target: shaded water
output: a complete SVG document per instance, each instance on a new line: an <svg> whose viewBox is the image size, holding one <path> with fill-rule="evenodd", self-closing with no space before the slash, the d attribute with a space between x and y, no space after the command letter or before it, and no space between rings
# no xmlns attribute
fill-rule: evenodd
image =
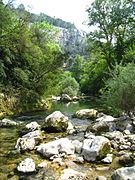
<svg viewBox="0 0 135 180"><path fill-rule="evenodd" d="M13 180L22 179L29 179L27 180L34 179L58 179L55 177L59 176L59 172L58 167L50 165L46 170L33 174L28 174L27 176L22 174L18 174L16 170L17 165L23 160L28 157L32 157L36 164L36 165L41 162L46 160L34 151L28 152L26 152L23 154L18 153L14 148L17 140L19 137L19 130L18 132L19 127L15 127L17 128L0 128L0 180L4 180L9 179ZM24 114L23 116L18 117L14 117L14 120L19 121L21 121L23 125L33 121L37 121L41 125L43 121L46 116L52 112L56 110L60 110L64 115L68 116L72 123L79 126L86 125L90 124L90 120L82 120L74 118L72 118L72 115L78 110L86 108L91 108L96 107L96 103L90 102L80 102L65 104L58 102L54 102L51 110L47 112L37 112ZM72 162L72 164L70 161L69 167L79 171L85 172L89 172L87 173L90 174L90 180L95 179L96 175L104 175L108 176L110 173L110 171L106 171L98 172L93 168L92 170L89 168L94 167L93 164L87 163L80 165ZM46 137L51 140L52 138L52 141L55 137L59 137L63 136L63 135L59 133L56 134L46 134Z"/></svg>

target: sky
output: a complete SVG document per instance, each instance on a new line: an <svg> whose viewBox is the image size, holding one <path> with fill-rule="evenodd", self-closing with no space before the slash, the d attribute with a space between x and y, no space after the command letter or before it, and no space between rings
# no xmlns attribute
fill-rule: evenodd
<svg viewBox="0 0 135 180"><path fill-rule="evenodd" d="M83 30L88 31L88 29L87 25L82 25L85 24L86 24L88 19L88 15L86 11L87 8L90 7L91 2L95 1L93 0L15 0L15 3L20 4L22 4L21 3L25 5L25 7L30 7L29 10L33 12L38 14L41 12L42 12L52 17L59 18L65 21L69 22L74 23L76 27Z"/></svg>

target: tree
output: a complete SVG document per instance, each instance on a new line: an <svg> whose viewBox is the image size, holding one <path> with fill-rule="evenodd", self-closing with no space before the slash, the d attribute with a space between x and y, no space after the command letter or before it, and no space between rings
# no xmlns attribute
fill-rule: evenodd
<svg viewBox="0 0 135 180"><path fill-rule="evenodd" d="M0 46L0 79L1 77L0 86L0 92L2 92L8 96L16 96L16 104L18 108L23 105L26 111L29 105L34 107L39 100L43 97L47 89L53 81L58 75L63 63L62 54L61 49L55 40L58 31L54 29L51 25L46 22L38 23L31 25L23 19L18 18L10 8L2 3L0 3L0 10L2 22L2 26L0 26L1 37Z"/></svg>
<svg viewBox="0 0 135 180"><path fill-rule="evenodd" d="M75 79L69 71L65 71L61 77L59 83L59 90L61 94L67 94L71 96L76 96L78 94L79 90L79 85Z"/></svg>
<svg viewBox="0 0 135 180"><path fill-rule="evenodd" d="M79 84L79 82L80 82L83 69L84 62L84 58L82 56L78 55L77 55L74 60L73 64L70 71L71 71L73 76Z"/></svg>
<svg viewBox="0 0 135 180"><path fill-rule="evenodd" d="M110 69L112 69L116 64L120 64L122 62L125 51L131 47L135 42L134 33L135 35L135 2L132 0L94 0L96 1L92 3L91 7L87 10L89 18L89 26L95 26L96 30L95 31L90 33L89 36L89 40L93 42L93 46L89 48L94 51L97 46L103 54Z"/></svg>
<svg viewBox="0 0 135 180"><path fill-rule="evenodd" d="M126 66L120 66L120 65L116 67L112 75L112 79L111 77L106 83L106 85L102 92L102 98L101 100L103 101L107 108L110 107L111 107L113 113L116 112L120 113L121 112L129 113L130 112L135 112L135 64L131 63L130 63Z"/></svg>

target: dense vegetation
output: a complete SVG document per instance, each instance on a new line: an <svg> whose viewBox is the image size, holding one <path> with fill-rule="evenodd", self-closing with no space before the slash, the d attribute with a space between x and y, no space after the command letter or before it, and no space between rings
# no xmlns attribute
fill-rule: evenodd
<svg viewBox="0 0 135 180"><path fill-rule="evenodd" d="M34 107L43 96L45 95L48 88L54 84L62 66L63 53L59 45L55 42L55 38L58 32L53 26L46 22L30 24L22 19L18 18L12 10L8 7L4 5L1 0L0 5L1 28L0 57L0 78L1 80L0 85L1 91L9 102L9 109L11 104L16 108L22 108L26 110L29 109L29 105Z"/></svg>
<svg viewBox="0 0 135 180"><path fill-rule="evenodd" d="M110 107L116 108L120 111L127 111L134 110L135 101L134 96L134 82L135 44L135 2L132 0L95 0L87 10L89 19L89 26L93 26L95 30L86 35L88 40L86 43L86 38L79 36L78 40L73 38L76 36L75 32L80 33L73 24L64 21L59 19L52 18L42 13L38 15L33 14L25 10L24 6L20 4L16 10L12 4L4 5L2 0L0 0L0 38L1 36L0 46L0 111L12 112L17 110L17 112L39 108L39 109L44 106L43 101L49 95L59 95L62 93L67 93L71 96L83 93L89 95L102 95L102 100ZM64 45L57 41L61 31L53 26L64 28L69 38L64 41Z"/></svg>

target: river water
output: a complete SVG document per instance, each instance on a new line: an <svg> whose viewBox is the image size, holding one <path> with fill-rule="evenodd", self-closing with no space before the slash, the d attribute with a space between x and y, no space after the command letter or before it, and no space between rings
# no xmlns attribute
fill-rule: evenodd
<svg viewBox="0 0 135 180"><path fill-rule="evenodd" d="M60 169L62 169L56 166L50 165L49 168L43 171L33 174L23 175L25 174L19 174L16 169L17 165L23 160L28 157L31 157L36 163L36 165L43 161L47 161L49 164L50 162L45 159L35 152L34 151L28 152L21 154L15 150L15 146L16 142L19 137L19 127L15 127L13 128L0 128L0 180L8 180L6 179L15 180L21 179L24 180L39 179L39 180L43 179L47 180L48 179L52 180L50 179L56 180L58 175L59 177ZM12 118L16 121L22 122L23 125L33 121L37 121L41 125L47 115L57 110L61 111L64 115L68 116L72 123L77 126L83 126L87 125L91 123L90 120L82 120L74 118L72 118L72 115L78 110L86 108L96 108L97 106L95 102L91 101L83 102L73 102L66 104L59 102L54 102L52 106L51 110L48 111L36 112L24 114L22 116L14 117ZM102 175L109 176L111 172L112 171L97 171L95 170L95 166L94 164L86 163L82 165L81 164L71 163L69 166L74 169L80 171L84 172L88 172L89 175L91 180L94 180L97 175ZM62 134L58 133L56 134L52 133L50 134L46 134L48 141L53 140L55 136L56 137L63 137Z"/></svg>

